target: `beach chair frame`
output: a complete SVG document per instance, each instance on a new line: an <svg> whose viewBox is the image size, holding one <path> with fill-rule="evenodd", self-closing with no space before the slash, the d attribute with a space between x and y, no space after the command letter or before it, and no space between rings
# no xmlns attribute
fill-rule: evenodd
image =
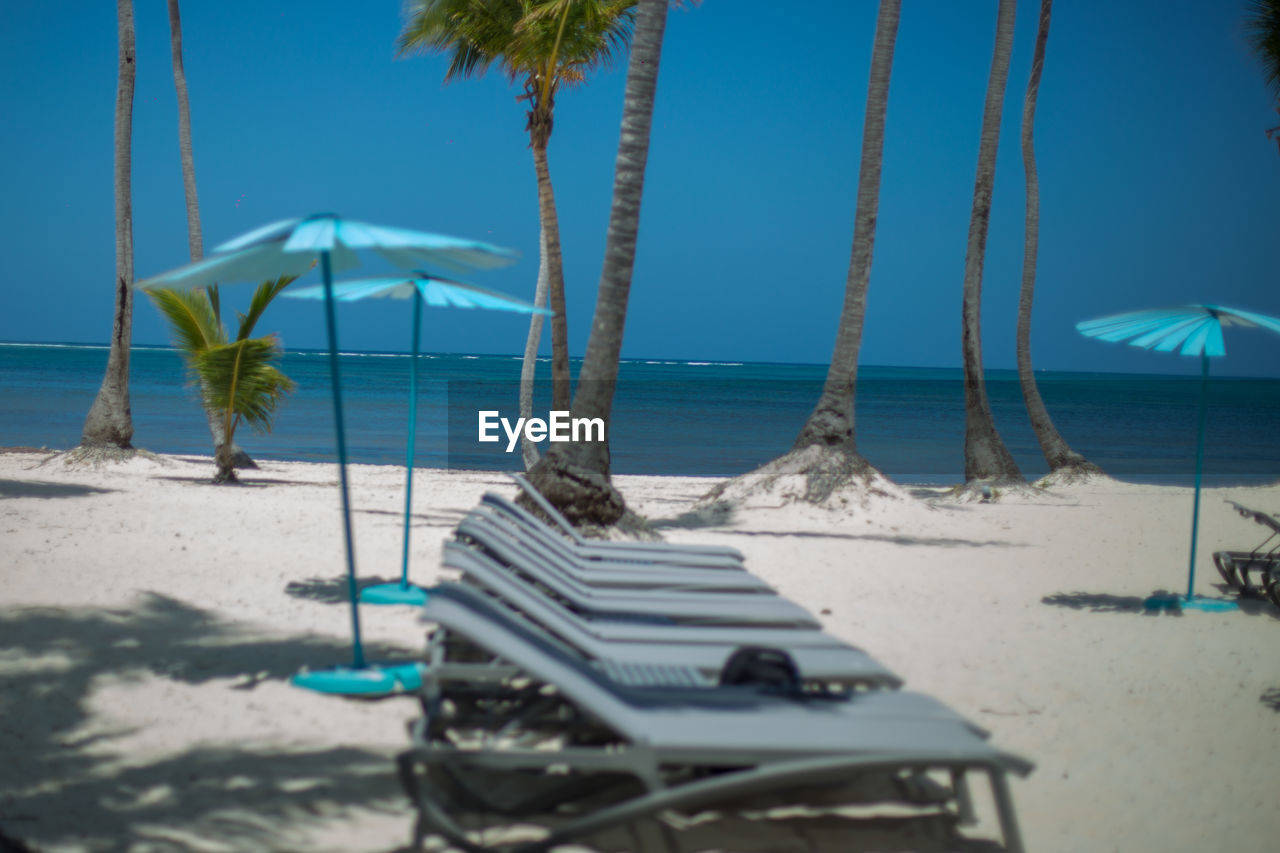
<svg viewBox="0 0 1280 853"><path fill-rule="evenodd" d="M1264 512L1246 507L1234 501L1226 500L1242 517L1254 520L1271 531L1264 540L1251 551L1218 551L1213 553L1213 560L1220 574L1230 587L1243 593L1256 589L1266 594L1280 606L1280 589L1273 593L1277 586L1276 575L1280 565L1280 520ZM1250 582L1250 571L1260 574L1255 588Z"/></svg>
<svg viewBox="0 0 1280 853"><path fill-rule="evenodd" d="M938 702L916 694L880 691L844 701L799 701L745 688L686 689L636 688L620 685L561 650L536 629L500 619L457 584L432 591L423 615L508 661L541 689L495 687L489 698L503 704L479 739L458 739L457 726L475 725L474 715L444 720L438 702L424 702L425 715L412 725L413 746L397 758L401 780L418 813L413 832L415 846L434 831L464 850L490 850L470 838L454 814L471 807L526 817L548 803L570 804L583 791L614 793L622 799L602 806L587 803L585 809L535 842L514 846L519 851L544 850L617 824L630 822L666 809L694 810L735 797L795 786L838 786L857 776L893 786L892 800L918 806L936 816L940 809L960 823L973 815L966 775L975 771L987 774L1006 850L1023 849L1005 774L1027 774L1031 764L987 745L978 729ZM459 797L455 784L473 774L496 774L513 782L540 782L529 795L498 802L473 790ZM553 751L534 739L549 734L563 740ZM927 771L943 771L952 784L942 787ZM448 684L435 695L453 698Z"/></svg>

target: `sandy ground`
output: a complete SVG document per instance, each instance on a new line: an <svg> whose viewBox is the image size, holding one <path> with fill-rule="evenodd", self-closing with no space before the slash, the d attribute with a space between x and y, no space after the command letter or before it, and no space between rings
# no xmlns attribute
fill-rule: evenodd
<svg viewBox="0 0 1280 853"><path fill-rule="evenodd" d="M405 724L417 711L410 698L365 703L308 693L286 684L301 665L322 668L350 659L336 470L332 465L266 463L239 488L209 486L212 463L199 457L170 457L78 471L32 453L0 453L0 832L42 851L391 851L408 842L412 818L388 759L406 744ZM917 498L838 512L755 507L709 527L685 514L711 480L620 476L628 501L673 540L733 544L747 554L749 568L822 617L829 630L868 650L904 677L910 689L932 694L993 731L994 743L1034 760L1038 769L1012 789L1029 851L1273 851L1280 842L1280 610L1262 600L1228 613L1147 614L1140 601L1155 590L1184 588L1191 491L1105 482L985 503L955 503L921 488ZM516 491L501 474L421 471L415 483L412 579L425 586L435 579L441 543L485 490ZM352 470L358 562L362 576L393 579L399 572L404 473L395 467L355 466ZM1280 487L1207 491L1203 497L1197 592L1222 595L1210 552L1256 545L1262 528L1234 514L1222 499L1280 512ZM424 631L410 608L363 608L363 631L373 656L420 651ZM738 849L737 840L703 833L681 849ZM838 842L808 838L775 849L839 850Z"/></svg>

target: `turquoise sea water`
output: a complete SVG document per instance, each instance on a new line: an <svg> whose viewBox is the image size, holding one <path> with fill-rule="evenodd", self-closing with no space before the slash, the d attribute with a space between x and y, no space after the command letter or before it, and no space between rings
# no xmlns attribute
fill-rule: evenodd
<svg viewBox="0 0 1280 853"><path fill-rule="evenodd" d="M624 362L610 430L614 472L722 476L739 474L786 451L818 396L826 367L813 365L633 360ZM1194 466L1199 377L1044 372L1038 375L1041 391L1060 431L1074 447L1121 479L1190 484ZM859 450L885 473L903 482L957 483L963 476L963 389L960 369L864 367L860 370L857 415ZM520 360L513 356L434 355L422 357L417 464L461 468L519 468L519 453L502 453L506 443L480 445L476 440L477 409L491 408L514 420ZM0 344L0 446L74 447L106 365L105 346ZM1205 470L1206 484L1263 483L1280 479L1280 379L1211 379ZM405 457L410 359L404 354L349 353L341 358L348 441L353 462L402 464ZM164 453L212 453L207 427L177 351L164 348L134 348L131 366L131 400L137 446ZM271 435L240 431L239 442L254 456L266 459L333 460L334 440L327 354L320 352L288 352L282 366L299 387L282 405ZM1035 478L1046 470L1026 417L1014 371L990 371L987 383L998 427L1026 476ZM546 415L544 382L534 414Z"/></svg>

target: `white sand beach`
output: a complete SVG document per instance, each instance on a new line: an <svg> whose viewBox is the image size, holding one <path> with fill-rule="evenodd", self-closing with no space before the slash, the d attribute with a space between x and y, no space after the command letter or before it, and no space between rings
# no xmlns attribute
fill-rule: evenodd
<svg viewBox="0 0 1280 853"><path fill-rule="evenodd" d="M408 743L405 725L418 711L412 698L357 702L298 690L286 682L301 666L325 667L349 660L350 646L336 468L327 464L265 462L238 487L209 485L214 466L206 457L171 457L75 470L35 452L4 452L0 461L0 832L41 851L391 851L408 843L413 815L395 779L391 757ZM1186 579L1191 490L1103 482L983 503L907 499L835 512L796 507L747 509L714 526L696 526L685 514L713 480L623 476L616 480L631 505L672 540L731 544L747 554L747 567L820 616L830 631L867 650L902 676L910 690L931 694L992 731L993 743L1035 761L1035 773L1011 786L1029 851L1272 851L1280 841L1280 610L1260 599L1229 613L1147 614L1140 601L1158 589L1181 591ZM412 580L425 586L437 579L441 544L486 489L512 495L516 488L500 473L422 471L415 480ZM396 467L352 466L356 545L361 576L390 579L399 575L404 471ZM1280 487L1204 492L1196 590L1221 595L1212 550L1253 547L1264 531L1231 511L1223 499L1280 512ZM365 608L360 612L371 657L419 652L425 631L410 608ZM739 849L740 835L690 832L681 849ZM768 849L840 850L839 843L800 832Z"/></svg>

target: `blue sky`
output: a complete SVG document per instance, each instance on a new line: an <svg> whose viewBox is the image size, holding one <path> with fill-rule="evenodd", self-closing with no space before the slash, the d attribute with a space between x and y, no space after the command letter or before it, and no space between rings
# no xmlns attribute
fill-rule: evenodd
<svg viewBox="0 0 1280 853"><path fill-rule="evenodd" d="M1194 361L1081 338L1074 322L1117 311L1187 302L1211 302L1280 315L1280 153L1263 131L1280 122L1242 33L1243 2L1078 0L1056 4L1036 120L1043 223L1032 351L1038 369L1196 372ZM826 363L830 354L848 265L866 81L877 4L834 0L793 6L758 0L709 0L669 14L624 356ZM536 187L518 91L499 74L443 86L444 59L394 56L401 1L223 2L183 4L184 44L206 248L276 219L333 211L351 218L490 240L523 253L519 264L472 280L530 298L537 270ZM110 333L113 272L112 123L116 78L115 4L10 1L0 5L1 223L6 258L0 278L0 340L105 342ZM996 3L904 3L890 96L879 224L861 362L876 365L959 366L963 263L984 93L991 60ZM603 253L626 60L559 97L550 153L566 256L571 351L584 350ZM138 69L133 151L135 269L142 278L186 261L187 244L165 5L137 3ZM987 367L1013 367L1025 194L1018 128L1039 4L1023 0L1019 8L986 264L982 336ZM516 353L524 349L523 319L455 310L427 314L425 348L439 351ZM400 303L344 305L340 331L343 349L406 349L409 325ZM1280 337L1233 328L1216 374L1280 376ZM279 300L259 325L298 349L324 346L322 319L316 304ZM137 300L134 343L166 344L169 334L151 305ZM243 305L248 292L226 290L225 300Z"/></svg>

